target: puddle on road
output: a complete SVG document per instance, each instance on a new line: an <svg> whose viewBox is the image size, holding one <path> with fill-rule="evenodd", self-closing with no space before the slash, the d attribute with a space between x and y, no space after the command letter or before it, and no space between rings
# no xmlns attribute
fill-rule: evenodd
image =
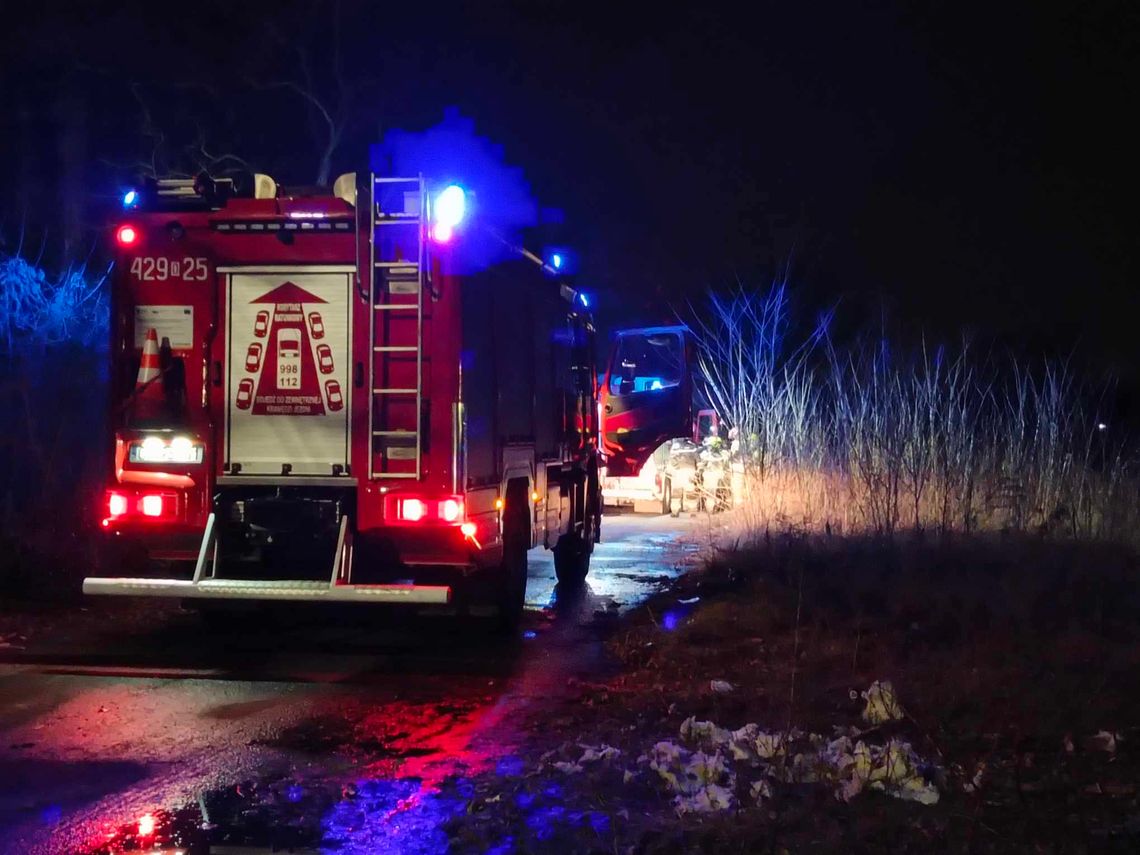
<svg viewBox="0 0 1140 855"><path fill-rule="evenodd" d="M516 850L516 835L527 852L532 844L584 831L599 839L609 831L610 816L597 811L573 809L556 779L528 779L526 786L508 787L490 798L510 800L516 821L510 835L504 830L497 839L464 841L450 838L448 823L487 801L488 793L479 791L468 776L454 776L437 788L428 788L417 778L361 779L349 784L303 781L288 777L268 778L204 795L197 804L174 812L158 811L106 832L86 851L86 855L140 852L192 855L245 852L340 853L404 853L418 855L451 851L507 854ZM495 769L499 780L516 778L523 772L521 761L511 755L500 759Z"/></svg>
<svg viewBox="0 0 1140 855"><path fill-rule="evenodd" d="M448 836L448 821L466 814L472 804L479 804L473 781L492 772L496 780L520 778L524 768L516 756L509 699L492 686L443 701L394 700L375 706L350 702L343 712L311 718L255 744L282 753L279 767L237 784L204 792L197 802L172 811L157 810L126 823L116 823L101 829L83 852L87 855L138 852L196 855L225 852L439 853L457 845ZM590 829L609 818L571 809L555 781L536 794L531 787L501 794L514 802L522 836L531 841L545 839L563 829ZM515 851L514 838L504 836L502 840L480 841L461 851Z"/></svg>
<svg viewBox="0 0 1140 855"><path fill-rule="evenodd" d="M197 803L174 811L154 811L134 821L102 829L84 852L90 855L130 852L181 852L187 855L225 851L309 852L314 851L435 853L448 847L443 823L468 805L465 781L484 772L502 769L510 744L492 741L499 697L485 694L438 703L390 702L375 708L361 708L343 716L325 716L307 720L258 745L281 751L290 761L287 769L202 794Z"/></svg>
<svg viewBox="0 0 1140 855"><path fill-rule="evenodd" d="M499 722L510 714L495 689L433 704L399 700L337 716L311 719L258 745L283 752L291 765L240 784L203 793L198 802L174 811L158 811L131 822L104 828L85 855L160 851L199 855L220 852L435 853L448 850L508 853L521 846L527 851L569 829L605 836L609 816L568 806L558 782L528 778L526 787L505 785L524 772ZM554 583L550 556L531 556L537 567L528 585L528 608L541 610L544 619L529 622L543 632L558 626L597 626L636 605L684 571L684 557L697 547L676 542L670 533L644 535L634 544L602 544L584 590L562 596ZM501 798L511 803L515 825L499 839L463 842L448 839L448 822L487 800ZM506 787L501 793L476 793L474 779L491 770ZM661 618L670 630L687 608L680 606ZM245 709L226 707L221 715L241 715ZM524 633L523 645L536 636L533 629Z"/></svg>
<svg viewBox="0 0 1140 855"><path fill-rule="evenodd" d="M341 780L321 772L310 774L302 770L273 774L204 793L196 803L174 811L153 811L131 822L103 829L84 851L86 855L142 852L190 855L245 852L407 853L417 855L447 851L514 852L514 838L474 842L468 847L449 838L448 823L486 800L487 793L477 793L474 779L484 772L495 772L495 780L521 780L523 761L510 754L473 750L465 737L456 737L458 748L452 756L436 751L452 737L436 739L432 750L400 750L424 734L413 729L393 733L387 727L371 744L377 751L365 771ZM537 786L532 779L527 786L493 796L512 800L524 835L531 840L545 840L562 830L605 826L608 816L568 808L560 785L553 780ZM289 738L304 738L309 731L297 730ZM352 748L356 752L368 745L367 739Z"/></svg>

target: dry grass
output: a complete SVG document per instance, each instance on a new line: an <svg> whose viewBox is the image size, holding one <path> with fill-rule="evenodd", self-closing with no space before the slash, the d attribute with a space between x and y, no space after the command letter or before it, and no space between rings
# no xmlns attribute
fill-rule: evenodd
<svg viewBox="0 0 1140 855"><path fill-rule="evenodd" d="M726 423L737 431L737 497L752 532L789 527L853 533L890 533L902 529L948 532L1005 531L1042 532L1080 539L1125 540L1135 544L1140 527L1140 461L1111 415L1112 383L1085 384L1064 362L1028 365L1013 358L980 356L968 346L898 355L884 339L842 346L830 336L831 317L826 315L810 333L794 342L786 288L781 284L764 293L741 288L725 297L713 296L707 310L696 313L701 390Z"/></svg>
<svg viewBox="0 0 1140 855"><path fill-rule="evenodd" d="M1140 838L1140 593L1134 583L1140 562L1134 552L1110 546L998 536L870 538L780 535L746 550L723 552L706 569L681 579L681 588L652 602L614 632L608 646L621 668L605 683L582 687L578 698L548 711L523 764L534 771L509 790L535 794L553 780L566 790L561 802L567 810L600 811L614 819L604 837L568 826L553 830L548 851L691 852L980 850L985 851L1135 851ZM751 721L776 732L791 727L827 734L835 727L861 726L859 692L876 680L891 680L907 715L888 732L906 739L930 762L942 797L937 806L914 805L869 792L844 805L825 790L808 786L779 787L770 803L712 815L676 817L668 795L612 775L540 775L540 754L565 743L605 743L620 748L628 763L658 739L676 739L681 722L692 715L732 729ZM456 840L476 841L478 828L528 841L521 814L501 815L487 802L507 784L490 780L478 784L480 816L455 825ZM1104 751L1092 738L1102 730L1121 736L1114 752ZM711 679L730 681L736 689L725 695L709 690ZM696 593L702 600L692 607L679 604Z"/></svg>

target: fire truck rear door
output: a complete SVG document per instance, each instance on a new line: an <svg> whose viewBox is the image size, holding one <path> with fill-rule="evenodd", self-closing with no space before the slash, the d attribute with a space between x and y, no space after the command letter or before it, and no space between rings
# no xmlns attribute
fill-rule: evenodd
<svg viewBox="0 0 1140 855"><path fill-rule="evenodd" d="M352 267L344 266L294 267L223 268L218 271L226 276L226 354L225 471L231 474L258 475L328 476L349 473L349 442Z"/></svg>
<svg viewBox="0 0 1140 855"><path fill-rule="evenodd" d="M599 394L602 413L602 447L605 454L608 477L635 476L657 447L669 439L688 435L691 431L692 409L692 347L688 330L683 326L669 326L618 330Z"/></svg>

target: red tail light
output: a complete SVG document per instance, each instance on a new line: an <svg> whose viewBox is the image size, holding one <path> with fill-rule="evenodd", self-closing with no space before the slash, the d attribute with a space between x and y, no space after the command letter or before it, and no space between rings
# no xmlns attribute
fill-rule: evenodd
<svg viewBox="0 0 1140 855"><path fill-rule="evenodd" d="M107 505L108 515L113 518L122 516L126 514L128 509L127 497L119 493L109 492L107 495Z"/></svg>
<svg viewBox="0 0 1140 855"><path fill-rule="evenodd" d="M420 522L426 515L426 507L424 502L419 499L413 498L407 498L399 501L398 506L398 515L401 520L412 522Z"/></svg>
<svg viewBox="0 0 1140 855"><path fill-rule="evenodd" d="M446 496L439 498L400 497L395 500L396 518L402 522L417 523L441 523L449 525L458 525L464 521L465 509L463 496Z"/></svg>
<svg viewBox="0 0 1140 855"><path fill-rule="evenodd" d="M103 521L104 528L114 521L143 518L156 521L177 519L178 513L178 499L176 494L152 492L142 493L128 493L110 489L105 495L105 509L106 515Z"/></svg>

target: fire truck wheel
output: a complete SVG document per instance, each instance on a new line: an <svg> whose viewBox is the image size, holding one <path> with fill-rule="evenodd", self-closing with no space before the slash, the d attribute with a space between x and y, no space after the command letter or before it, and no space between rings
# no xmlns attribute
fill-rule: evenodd
<svg viewBox="0 0 1140 855"><path fill-rule="evenodd" d="M508 488L507 503L508 512L504 520L504 549L497 594L500 629L511 632L518 627L524 611L526 586L528 573L529 523L529 508L527 504L527 493L525 483L518 489Z"/></svg>
<svg viewBox="0 0 1140 855"><path fill-rule="evenodd" d="M575 533L561 536L553 551L556 576L559 585L570 587L575 587L583 583L588 573L590 560L590 550L588 542Z"/></svg>

